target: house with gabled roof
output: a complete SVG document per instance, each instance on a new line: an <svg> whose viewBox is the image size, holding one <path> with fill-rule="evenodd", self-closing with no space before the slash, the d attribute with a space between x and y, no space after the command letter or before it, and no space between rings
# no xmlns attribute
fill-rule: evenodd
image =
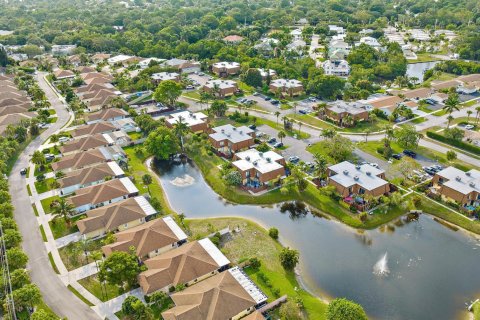
<svg viewBox="0 0 480 320"><path fill-rule="evenodd" d="M105 153L100 149L94 149L84 152L74 153L63 157L58 161L51 164L53 171L58 172L58 171L67 172L84 168L112 160L109 155Z"/></svg>
<svg viewBox="0 0 480 320"><path fill-rule="evenodd" d="M165 122L167 127L172 128L179 122L186 124L190 129L193 133L200 132L206 132L208 128L207 119L209 118L201 112L193 113L189 111L184 111L171 114L167 117Z"/></svg>
<svg viewBox="0 0 480 320"><path fill-rule="evenodd" d="M212 132L209 136L209 140L212 144L212 145L218 152L227 156L230 156L234 153L240 150L246 149L250 147L255 144L254 140L255 136L255 131L245 126L237 127L228 124L222 126L216 127L211 129Z"/></svg>
<svg viewBox="0 0 480 320"><path fill-rule="evenodd" d="M200 282L170 296L176 306L163 312L162 316L164 320L187 320L226 319L237 320L255 311L257 307L263 305L267 301L267 297L250 279L240 268L235 267Z"/></svg>
<svg viewBox="0 0 480 320"><path fill-rule="evenodd" d="M72 131L71 132L72 137L75 138L80 138L88 136L106 133L112 132L117 130L116 125L115 127L112 123L108 122L101 121L101 122L94 123L89 125L83 125L78 127Z"/></svg>
<svg viewBox="0 0 480 320"><path fill-rule="evenodd" d="M114 252L119 251L130 252L131 247L135 247L135 253L140 260L148 258L152 258L158 255L180 246L187 241L187 236L171 217L167 216L162 218L152 220L142 225L118 233L114 236L116 240L114 243L103 246L102 250L105 256L108 256Z"/></svg>
<svg viewBox="0 0 480 320"><path fill-rule="evenodd" d="M157 256L144 261L147 270L139 274L138 281L144 294L148 295L160 290L166 292L172 287L179 285L191 286L224 270L230 265L230 262L212 242L207 238L201 240L188 243L177 248L163 253Z"/></svg>
<svg viewBox="0 0 480 320"><path fill-rule="evenodd" d="M114 141L110 137L108 134L97 134L92 136L88 136L81 138L72 140L59 147L59 149L62 155L67 155L73 153L81 152L105 146L113 145Z"/></svg>
<svg viewBox="0 0 480 320"><path fill-rule="evenodd" d="M108 205L91 210L86 213L86 218L77 221L77 225L81 234L87 238L94 238L103 236L110 232L123 231L144 224L149 217L155 215L156 211L143 196L137 196Z"/></svg>
<svg viewBox="0 0 480 320"><path fill-rule="evenodd" d="M96 123L102 121L114 121L126 118L128 116L128 112L122 109L116 108L107 108L93 113L87 114L85 117L86 123L89 124Z"/></svg>
<svg viewBox="0 0 480 320"><path fill-rule="evenodd" d="M121 178L125 176L125 172L119 166L115 161L111 161L98 164L94 166L68 172L64 177L58 180L61 188L61 194L64 195L72 193L79 189L102 183L109 179Z"/></svg>
<svg viewBox="0 0 480 320"><path fill-rule="evenodd" d="M57 80L70 79L74 78L75 77L75 73L70 70L60 69L57 70L53 72L54 75Z"/></svg>
<svg viewBox="0 0 480 320"><path fill-rule="evenodd" d="M126 177L118 179L110 180L99 184L77 190L73 196L66 199L74 208L77 213L81 213L90 210L113 203L132 197L137 196L139 191L138 190L130 179Z"/></svg>
<svg viewBox="0 0 480 320"><path fill-rule="evenodd" d="M466 172L451 166L436 173L432 179L432 184L437 193L441 195L446 200L452 200L459 204L460 206L474 208L480 206L480 171L473 169Z"/></svg>

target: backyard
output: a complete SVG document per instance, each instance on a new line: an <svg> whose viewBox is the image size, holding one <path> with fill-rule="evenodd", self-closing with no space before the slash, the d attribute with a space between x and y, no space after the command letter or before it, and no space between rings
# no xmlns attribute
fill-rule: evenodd
<svg viewBox="0 0 480 320"><path fill-rule="evenodd" d="M61 258L66 268L70 271L78 268L88 264L94 261L89 255L93 252L100 250L103 244L104 244L103 239L96 239L98 240L93 240L73 242L64 247L63 247L58 250ZM87 255L84 253L87 252Z"/></svg>
<svg viewBox="0 0 480 320"><path fill-rule="evenodd" d="M99 280L97 275L93 275L86 278L84 278L78 281L80 285L81 285L96 297L104 302L116 297L128 291L124 290L118 286L112 285L105 282L102 284Z"/></svg>

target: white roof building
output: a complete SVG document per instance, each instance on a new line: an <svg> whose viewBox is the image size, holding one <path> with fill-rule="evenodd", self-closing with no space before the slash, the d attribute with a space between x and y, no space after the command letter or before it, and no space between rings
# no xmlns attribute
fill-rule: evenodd
<svg viewBox="0 0 480 320"><path fill-rule="evenodd" d="M238 266L228 269L228 271L238 282L245 290L255 301L257 305L266 302L268 298L255 284Z"/></svg>
<svg viewBox="0 0 480 320"><path fill-rule="evenodd" d="M51 49L52 51L52 55L56 56L61 55L71 55L77 47L76 45L53 45Z"/></svg>
<svg viewBox="0 0 480 320"><path fill-rule="evenodd" d="M181 112L175 113L170 115L166 120L166 122L168 122L172 126L180 121L186 124L186 125L190 127L196 125L204 123L206 118L208 118L206 115L201 112L193 113L189 111L183 111Z"/></svg>
<svg viewBox="0 0 480 320"><path fill-rule="evenodd" d="M212 89L216 87L219 89L227 89L237 87L236 81L230 80L214 79L216 80L210 80L206 82L205 87Z"/></svg>
<svg viewBox="0 0 480 320"><path fill-rule="evenodd" d="M328 25L329 31L334 32L336 32L338 34L344 34L345 32L344 28L340 26L332 25Z"/></svg>
<svg viewBox="0 0 480 320"><path fill-rule="evenodd" d="M345 161L329 167L330 170L336 173L336 174L328 178L336 182L340 185L346 188L356 185L358 185L364 189L371 191L388 184L387 180L377 177L385 172L380 169L374 167L368 164L359 165L355 165L347 161Z"/></svg>
<svg viewBox="0 0 480 320"><path fill-rule="evenodd" d="M300 29L295 29L290 32L291 37L292 36L294 40L298 40L302 38L302 30Z"/></svg>
<svg viewBox="0 0 480 320"><path fill-rule="evenodd" d="M480 171L473 169L467 172L461 170L450 166L436 173L443 178L449 180L442 184L456 191L465 195L475 192L480 193Z"/></svg>
<svg viewBox="0 0 480 320"><path fill-rule="evenodd" d="M216 141L220 141L227 140L233 143L236 143L248 140L252 138L251 134L255 131L245 126L237 127L228 124L213 128L214 133L210 134L209 136Z"/></svg>
<svg viewBox="0 0 480 320"><path fill-rule="evenodd" d="M237 62L227 62L223 61L225 62L218 62L213 64L213 67L218 68L224 68L228 70L229 69L236 69L240 67L240 64Z"/></svg>
<svg viewBox="0 0 480 320"><path fill-rule="evenodd" d="M377 39L372 37L366 36L368 37L362 37L359 42L359 44L361 44L363 43L375 48L377 48L381 46Z"/></svg>
<svg viewBox="0 0 480 320"><path fill-rule="evenodd" d="M289 89L290 88L296 88L303 87L302 82L298 80L294 79L276 79L271 81L270 85L276 87L280 87Z"/></svg>
<svg viewBox="0 0 480 320"><path fill-rule="evenodd" d="M233 162L232 164L241 170L246 171L251 169L255 169L261 173L266 173L275 171L284 167L279 162L276 162L284 158L282 156L273 151L269 151L262 153L255 149L250 149L245 151L236 153L235 156L239 158L239 160Z"/></svg>
<svg viewBox="0 0 480 320"><path fill-rule="evenodd" d="M156 58L152 57L154 58L148 58L139 62L138 65L141 69L145 69L146 68L149 66L150 62L154 61L159 63L160 64L167 60L163 59Z"/></svg>
<svg viewBox="0 0 480 320"><path fill-rule="evenodd" d="M107 59L108 64L113 65L119 63L121 63L134 57L132 56L120 54Z"/></svg>
<svg viewBox="0 0 480 320"><path fill-rule="evenodd" d="M276 71L272 69L268 69L268 70L261 68L256 69L259 71L262 77L263 78L267 78L268 75L270 75L270 77L273 77L277 75Z"/></svg>
<svg viewBox="0 0 480 320"><path fill-rule="evenodd" d="M151 78L156 81L161 82L161 81L170 80L174 81L178 80L180 76L178 73L160 72L161 73L156 73L152 74Z"/></svg>
<svg viewBox="0 0 480 320"><path fill-rule="evenodd" d="M350 72L350 67L347 61L345 60L337 60L333 61L331 60L327 60L322 63L322 68L323 68L326 75L344 76L348 76Z"/></svg>
<svg viewBox="0 0 480 320"><path fill-rule="evenodd" d="M412 36L412 38L418 41L430 41L431 39L430 35L428 33L421 29L411 29L406 31Z"/></svg>

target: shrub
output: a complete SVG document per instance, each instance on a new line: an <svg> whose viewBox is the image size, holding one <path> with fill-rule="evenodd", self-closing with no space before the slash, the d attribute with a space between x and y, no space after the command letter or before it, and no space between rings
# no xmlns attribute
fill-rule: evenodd
<svg viewBox="0 0 480 320"><path fill-rule="evenodd" d="M277 228L272 227L272 228L269 229L269 236L274 239L277 240L279 235L279 232Z"/></svg>
<svg viewBox="0 0 480 320"><path fill-rule="evenodd" d="M480 147L477 146L472 144L457 140L449 138L435 132L429 131L427 131L427 137L459 148L473 153L477 155L480 155Z"/></svg>
<svg viewBox="0 0 480 320"><path fill-rule="evenodd" d="M255 257L249 259L249 266L253 269L259 269L261 265L261 263L259 259Z"/></svg>
<svg viewBox="0 0 480 320"><path fill-rule="evenodd" d="M359 214L359 218L362 222L366 222L368 218L368 214L366 212L362 212Z"/></svg>

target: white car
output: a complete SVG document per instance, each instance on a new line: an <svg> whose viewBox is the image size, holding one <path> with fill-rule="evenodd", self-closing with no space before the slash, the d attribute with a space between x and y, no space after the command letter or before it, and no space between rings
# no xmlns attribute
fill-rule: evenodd
<svg viewBox="0 0 480 320"><path fill-rule="evenodd" d="M370 163L370 166L377 168L379 168L379 165L376 163Z"/></svg>
<svg viewBox="0 0 480 320"><path fill-rule="evenodd" d="M65 142L66 142L70 140L68 137L61 137L57 140L62 143Z"/></svg>
<svg viewBox="0 0 480 320"><path fill-rule="evenodd" d="M470 125L465 125L465 129L467 130L471 130L475 128L475 126L473 125L468 124Z"/></svg>

